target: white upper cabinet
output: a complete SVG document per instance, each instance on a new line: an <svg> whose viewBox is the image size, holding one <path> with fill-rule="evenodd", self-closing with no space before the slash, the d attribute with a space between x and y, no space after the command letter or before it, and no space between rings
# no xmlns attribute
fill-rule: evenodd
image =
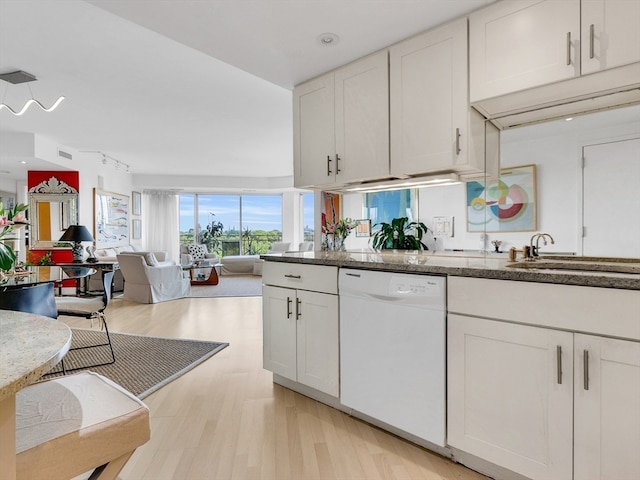
<svg viewBox="0 0 640 480"><path fill-rule="evenodd" d="M330 73L307 82L295 88L293 94L294 153L294 186L301 187L327 183L335 177L335 166L331 164L335 159L334 83L334 75Z"/></svg>
<svg viewBox="0 0 640 480"><path fill-rule="evenodd" d="M467 147L469 132L469 114L467 88L467 19L461 19L396 44L390 48L391 174L396 175L413 175L452 169L456 165L466 165L469 161Z"/></svg>
<svg viewBox="0 0 640 480"><path fill-rule="evenodd" d="M640 61L640 0L582 0L582 70L582 75L621 66Z"/></svg>
<svg viewBox="0 0 640 480"><path fill-rule="evenodd" d="M389 132L388 55L386 50L352 63L335 71L300 85L293 90L294 146L294 182L296 187L323 186L386 177L389 173Z"/></svg>
<svg viewBox="0 0 640 480"><path fill-rule="evenodd" d="M474 103L508 94L633 64L640 61L640 2L635 0L510 0L495 3L470 15L470 102ZM620 79L612 75L593 84L586 82L578 86L573 84L563 96L569 97L600 89L623 89L635 82L630 78L636 70L626 70ZM539 102L544 103L549 99L542 93Z"/></svg>
<svg viewBox="0 0 640 480"><path fill-rule="evenodd" d="M580 72L580 0L510 0L495 3L470 15L470 101L473 102L506 94L579 76Z"/></svg>

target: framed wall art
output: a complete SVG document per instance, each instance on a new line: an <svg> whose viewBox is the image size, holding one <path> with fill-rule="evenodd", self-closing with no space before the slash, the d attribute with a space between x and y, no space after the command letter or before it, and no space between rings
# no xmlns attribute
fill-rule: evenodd
<svg viewBox="0 0 640 480"><path fill-rule="evenodd" d="M140 216L141 214L141 201L142 201L140 192L132 191L132 215Z"/></svg>
<svg viewBox="0 0 640 480"><path fill-rule="evenodd" d="M129 224L129 197L121 194L99 190L94 188L94 237L98 248L103 248L113 246L125 245L130 243Z"/></svg>
<svg viewBox="0 0 640 480"><path fill-rule="evenodd" d="M528 165L501 169L499 179L486 182L482 180L467 181L466 188L467 232L496 232L535 231L537 227L536 216L536 165Z"/></svg>
<svg viewBox="0 0 640 480"><path fill-rule="evenodd" d="M141 228L142 224L140 219L133 219L132 222L132 239L141 239Z"/></svg>
<svg viewBox="0 0 640 480"><path fill-rule="evenodd" d="M355 235L357 237L371 237L371 219L359 219L361 220L356 220Z"/></svg>

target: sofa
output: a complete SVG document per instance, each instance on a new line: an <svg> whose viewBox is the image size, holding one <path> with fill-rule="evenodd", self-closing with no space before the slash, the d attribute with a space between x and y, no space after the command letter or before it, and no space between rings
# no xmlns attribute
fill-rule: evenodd
<svg viewBox="0 0 640 480"><path fill-rule="evenodd" d="M167 252L125 252L116 255L124 280L124 299L140 303L156 303L190 296L190 281L188 273L182 267L167 259Z"/></svg>
<svg viewBox="0 0 640 480"><path fill-rule="evenodd" d="M222 272L228 274L248 274L260 276L262 273L263 261L259 255L239 255L235 256L224 256L222 262L223 263ZM290 242L274 242L271 246L267 254L281 254L289 250L290 246Z"/></svg>
<svg viewBox="0 0 640 480"><path fill-rule="evenodd" d="M120 246L96 249L95 256L98 262L117 262L117 256L119 253L140 251L142 249L138 246L129 244ZM113 291L118 292L123 291L124 285L122 274L119 270L116 270L113 279ZM89 290L102 290L102 281L99 275L94 275L89 281Z"/></svg>

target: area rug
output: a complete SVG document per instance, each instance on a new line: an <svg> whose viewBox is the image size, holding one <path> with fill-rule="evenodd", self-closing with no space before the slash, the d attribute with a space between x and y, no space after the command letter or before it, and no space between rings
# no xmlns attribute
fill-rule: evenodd
<svg viewBox="0 0 640 480"><path fill-rule="evenodd" d="M251 275L221 275L219 279L218 285L191 285L191 297L236 297L261 296L262 292L262 277Z"/></svg>
<svg viewBox="0 0 640 480"><path fill-rule="evenodd" d="M116 333L110 333L116 360L113 364L89 368L111 379L141 399L149 395L187 372L228 346L228 343L194 340L175 339ZM71 368L102 363L110 359L109 347L98 347L71 351L65 356L65 368ZM72 329L72 347L76 347L104 342L106 336L102 330ZM62 375L62 373L46 374L45 379ZM51 372L56 372L60 370L59 364Z"/></svg>

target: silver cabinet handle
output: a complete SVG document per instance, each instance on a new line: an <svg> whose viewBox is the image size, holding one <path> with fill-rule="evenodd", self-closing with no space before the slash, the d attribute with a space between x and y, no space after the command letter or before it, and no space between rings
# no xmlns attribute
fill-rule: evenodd
<svg viewBox="0 0 640 480"><path fill-rule="evenodd" d="M301 275L285 274L284 277L286 278L301 279Z"/></svg>
<svg viewBox="0 0 640 480"><path fill-rule="evenodd" d="M559 344L557 347L556 353L557 359L557 382L558 384L562 384L562 348Z"/></svg>
<svg viewBox="0 0 640 480"><path fill-rule="evenodd" d="M571 32L567 32L566 51L566 64L567 66L571 65Z"/></svg>
<svg viewBox="0 0 640 480"><path fill-rule="evenodd" d="M459 155L461 151L460 144L460 129L458 128L456 128L456 155Z"/></svg>
<svg viewBox="0 0 640 480"><path fill-rule="evenodd" d="M589 390L589 354L588 350L584 350L583 355L583 361L584 365L583 372L583 386L584 390Z"/></svg>
<svg viewBox="0 0 640 480"><path fill-rule="evenodd" d="M336 174L339 174L341 171L339 161L340 163L340 158L338 154L336 154Z"/></svg>
<svg viewBox="0 0 640 480"><path fill-rule="evenodd" d="M351 273L347 273L344 275L349 276L360 278L361 276L361 274Z"/></svg>
<svg viewBox="0 0 640 480"><path fill-rule="evenodd" d="M332 160L331 160L330 156L327 156L327 176L329 176L332 174L331 165Z"/></svg>
<svg viewBox="0 0 640 480"><path fill-rule="evenodd" d="M296 320L297 320L301 317L302 313L301 308L301 301L298 297L296 300Z"/></svg>
<svg viewBox="0 0 640 480"><path fill-rule="evenodd" d="M594 46L595 28L594 24L591 24L589 28L589 52L590 50L589 57L591 59L593 59L595 55L594 50Z"/></svg>

